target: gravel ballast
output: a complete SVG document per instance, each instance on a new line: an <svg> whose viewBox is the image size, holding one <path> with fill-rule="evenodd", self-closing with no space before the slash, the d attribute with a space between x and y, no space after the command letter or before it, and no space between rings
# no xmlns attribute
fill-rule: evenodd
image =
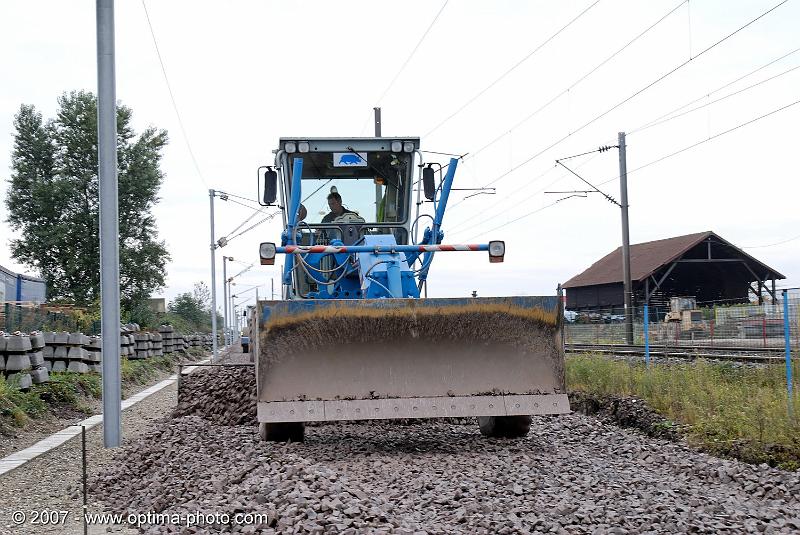
<svg viewBox="0 0 800 535"><path fill-rule="evenodd" d="M220 513L232 520L237 513L258 513L266 515L259 523L216 522L197 527L200 533L234 532L251 533L634 533L713 532L793 533L800 530L800 474L711 457L677 443L651 437L583 415L535 418L528 438L513 440L483 438L475 425L457 425L445 420L418 421L410 426L384 422L322 424L307 427L305 444L261 443L255 424L231 425L242 416L237 410L185 411L153 432L131 441L91 483L92 496L113 511L128 513ZM183 527L163 524L143 527L147 533L191 533ZM248 384L238 397L227 394L221 400L244 399ZM242 386L239 378L221 381ZM207 403L194 398L200 409Z"/></svg>

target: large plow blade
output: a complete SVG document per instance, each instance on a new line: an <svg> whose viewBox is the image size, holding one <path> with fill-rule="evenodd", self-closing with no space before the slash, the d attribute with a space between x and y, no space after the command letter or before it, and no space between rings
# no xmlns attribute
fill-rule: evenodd
<svg viewBox="0 0 800 535"><path fill-rule="evenodd" d="M570 412L565 387L561 304L558 297L528 297L445 299L397 299L310 301L261 301L258 307L258 418L261 423L373 419L556 414Z"/></svg>

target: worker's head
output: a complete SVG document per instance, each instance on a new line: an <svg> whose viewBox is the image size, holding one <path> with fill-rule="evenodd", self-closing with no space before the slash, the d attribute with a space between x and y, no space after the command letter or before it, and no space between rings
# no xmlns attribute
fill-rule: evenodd
<svg viewBox="0 0 800 535"><path fill-rule="evenodd" d="M334 214L338 216L342 214L344 210L342 206L342 198L338 192L331 192L327 197L328 204L330 209Z"/></svg>
<svg viewBox="0 0 800 535"><path fill-rule="evenodd" d="M307 215L307 211L304 205L300 204L298 211L298 215L297 222L303 221L305 219Z"/></svg>

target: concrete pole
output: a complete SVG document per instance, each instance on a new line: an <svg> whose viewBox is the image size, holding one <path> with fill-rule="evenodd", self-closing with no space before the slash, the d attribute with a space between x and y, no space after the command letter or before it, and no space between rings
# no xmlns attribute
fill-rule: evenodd
<svg viewBox="0 0 800 535"><path fill-rule="evenodd" d="M120 310L119 270L119 237L116 112L114 0L96 0L97 38L98 96L97 100L99 204L101 302L102 366L102 383L104 444L106 448L119 447L121 439Z"/></svg>
<svg viewBox="0 0 800 535"><path fill-rule="evenodd" d="M217 323L216 294L215 252L216 248L215 240L214 217L214 204L215 190L209 188L210 206L210 232L211 242L210 246L211 258L211 313L212 335L212 361L216 361L218 357Z"/></svg>
<svg viewBox="0 0 800 535"><path fill-rule="evenodd" d="M625 132L618 132L620 179L621 212L622 226L622 253L623 265L624 297L625 325L625 334L626 344L633 345L633 322L632 289L630 259L630 251L629 232L627 178L625 137Z"/></svg>
<svg viewBox="0 0 800 535"><path fill-rule="evenodd" d="M228 318L227 285L227 275L226 266L227 256L223 256L223 308L224 314L223 335L224 345L226 346L230 345L229 338L228 327L229 323Z"/></svg>

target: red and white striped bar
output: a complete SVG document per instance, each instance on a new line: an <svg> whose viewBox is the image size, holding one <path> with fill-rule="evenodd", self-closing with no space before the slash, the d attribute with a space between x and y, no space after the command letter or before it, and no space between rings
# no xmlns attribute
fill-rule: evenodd
<svg viewBox="0 0 800 535"><path fill-rule="evenodd" d="M375 254L386 253L429 252L468 251L489 251L489 244L437 244L435 245L403 245L381 246L335 246L325 245L305 246L289 245L282 247L276 247L276 253L281 254L304 254L311 253L330 254L370 252Z"/></svg>

